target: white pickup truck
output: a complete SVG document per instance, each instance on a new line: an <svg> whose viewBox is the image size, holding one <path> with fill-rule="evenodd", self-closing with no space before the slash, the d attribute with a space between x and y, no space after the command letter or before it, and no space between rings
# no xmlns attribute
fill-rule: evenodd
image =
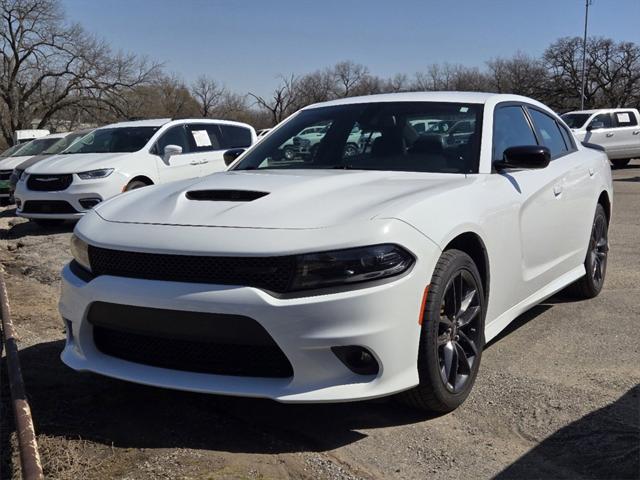
<svg viewBox="0 0 640 480"><path fill-rule="evenodd" d="M614 167L625 167L632 158L640 158L640 114L637 109L623 108L614 109L606 109L575 111L563 114L562 118L573 131L576 137L582 142L599 145L604 148L610 160Z"/></svg>

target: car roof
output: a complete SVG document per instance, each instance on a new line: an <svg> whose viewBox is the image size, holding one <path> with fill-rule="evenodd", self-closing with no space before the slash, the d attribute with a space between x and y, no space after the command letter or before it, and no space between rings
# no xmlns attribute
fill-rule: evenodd
<svg viewBox="0 0 640 480"><path fill-rule="evenodd" d="M210 118L185 118L179 119L162 118L158 119L151 119L120 122L102 126L98 129L111 128L142 127L161 127L169 123L175 124L194 123L210 123L234 125L246 127L251 127L248 124L240 122Z"/></svg>
<svg viewBox="0 0 640 480"><path fill-rule="evenodd" d="M590 115L596 113L609 112L634 110L634 108L630 108L619 107L615 108L605 108L599 109L579 110L567 112L565 113L576 114L588 114Z"/></svg>
<svg viewBox="0 0 640 480"><path fill-rule="evenodd" d="M540 103L530 98L518 95L477 92L441 91L435 92L411 92L380 94L345 98L311 105L305 108L312 108L337 105L364 103L393 102L436 102L469 103L484 104L490 101L497 103L501 101L518 101L541 105Z"/></svg>
<svg viewBox="0 0 640 480"><path fill-rule="evenodd" d="M34 139L35 140L49 139L62 138L66 137L71 132L66 132L62 133L57 133L51 134L41 137Z"/></svg>

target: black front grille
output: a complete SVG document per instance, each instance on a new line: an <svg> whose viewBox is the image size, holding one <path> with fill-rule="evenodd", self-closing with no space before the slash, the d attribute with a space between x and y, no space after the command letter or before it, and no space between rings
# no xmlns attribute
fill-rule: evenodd
<svg viewBox="0 0 640 480"><path fill-rule="evenodd" d="M0 181L5 180L9 180L10 176L11 176L12 170L0 170Z"/></svg>
<svg viewBox="0 0 640 480"><path fill-rule="evenodd" d="M69 214L78 213L76 209L72 205L65 201L53 200L52 201L46 200L32 200L24 202L22 209L22 213L43 214Z"/></svg>
<svg viewBox="0 0 640 480"><path fill-rule="evenodd" d="M282 351L263 327L254 320L243 316L177 311L95 302L88 312L88 320L93 326L93 337L96 348L104 354L136 363L175 370L222 375L285 378L293 376L292 366Z"/></svg>
<svg viewBox="0 0 640 480"><path fill-rule="evenodd" d="M135 278L196 283L250 286L280 293L287 291L293 277L296 264L294 256L267 257L221 257L144 253L106 249L89 245L89 255L92 273L97 276L106 275Z"/></svg>
<svg viewBox="0 0 640 480"><path fill-rule="evenodd" d="M33 174L28 176L27 185L28 189L34 191L59 191L67 189L72 182L72 174L48 175L41 175Z"/></svg>

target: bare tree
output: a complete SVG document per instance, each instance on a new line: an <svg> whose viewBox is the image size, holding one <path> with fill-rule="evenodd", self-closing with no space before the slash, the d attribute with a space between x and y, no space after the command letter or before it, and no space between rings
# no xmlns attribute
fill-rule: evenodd
<svg viewBox="0 0 640 480"><path fill-rule="evenodd" d="M213 79L205 75L201 75L191 86L191 93L200 105L200 112L203 117L209 117L223 97L227 91L220 84Z"/></svg>
<svg viewBox="0 0 640 480"><path fill-rule="evenodd" d="M533 97L539 97L544 95L545 88L547 81L547 72L541 60L532 57L521 52L517 52L512 58L497 58L487 62L489 88L493 91L500 93L510 93Z"/></svg>
<svg viewBox="0 0 640 480"><path fill-rule="evenodd" d="M2 73L0 81L0 106L3 113L0 128L2 135L8 143L12 143L12 132L29 125L35 119L39 119L38 127L46 126L53 116L65 109L83 102L91 103L99 102L119 108L114 95L123 90L148 82L159 69L159 65L129 54L114 54L105 43L88 34L77 24L65 24L63 12L58 0L0 0L0 55L2 59Z"/></svg>
<svg viewBox="0 0 640 480"><path fill-rule="evenodd" d="M358 86L362 84L367 78L369 75L369 71L367 67L350 61L343 61L335 65L333 69L333 74L335 78L336 86L335 94L339 97L348 97L358 93L357 92Z"/></svg>
<svg viewBox="0 0 640 480"><path fill-rule="evenodd" d="M259 96L253 93L248 94L254 98L257 105L270 113L274 125L279 123L291 113L297 101L297 95L298 91L297 84L297 79L293 74L288 77L281 77L281 83L273 91L271 98Z"/></svg>

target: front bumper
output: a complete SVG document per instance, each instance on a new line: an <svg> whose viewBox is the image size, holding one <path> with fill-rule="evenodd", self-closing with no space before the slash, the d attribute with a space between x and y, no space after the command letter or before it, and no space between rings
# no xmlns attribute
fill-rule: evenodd
<svg viewBox="0 0 640 480"><path fill-rule="evenodd" d="M61 358L69 367L82 371L89 371L124 380L148 385L199 392L269 398L283 402L331 402L355 400L384 396L410 388L418 383L417 362L420 328L418 321L423 291L439 255L438 248L431 244L408 273L389 282L356 290L302 298L278 299L258 289L247 287L196 284L102 276L86 282L74 274L68 266L62 272L62 292L59 307L67 327L67 341ZM270 334L293 367L293 376L289 378L260 378L187 372L130 362L101 353L93 342L93 327L86 317L91 303L97 301L152 308L246 316L255 320ZM367 348L377 360L380 368L377 375L359 375L347 368L332 351L330 347L355 345Z"/></svg>
<svg viewBox="0 0 640 480"><path fill-rule="evenodd" d="M118 173L114 172L111 176L102 179L79 181L76 175L68 189L57 191L33 191L28 188L24 179L18 182L14 195L17 202L20 206L16 209L16 214L21 217L37 219L55 219L76 220L82 217L91 208L84 208L80 201L88 199L97 199L103 201L122 192L122 186L126 184L126 180L119 180L112 177ZM76 212L55 212L39 213L24 211L25 203L31 201L67 202Z"/></svg>

